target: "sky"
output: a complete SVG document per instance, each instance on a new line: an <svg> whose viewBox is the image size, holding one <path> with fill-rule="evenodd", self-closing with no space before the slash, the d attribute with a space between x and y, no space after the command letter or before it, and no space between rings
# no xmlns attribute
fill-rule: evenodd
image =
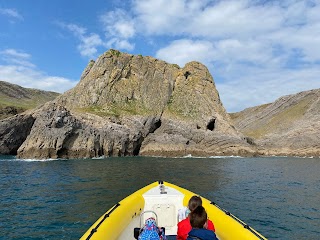
<svg viewBox="0 0 320 240"><path fill-rule="evenodd" d="M85 0L0 0L0 80L20 85L24 87L41 89L63 93L77 84L83 71L90 60L95 60L103 53L111 48L125 52L158 58L183 67L187 62L198 61L206 65L213 77L223 104L228 112L237 112L246 108L272 102L282 96L308 90L320 88L320 0L222 0Z"/></svg>

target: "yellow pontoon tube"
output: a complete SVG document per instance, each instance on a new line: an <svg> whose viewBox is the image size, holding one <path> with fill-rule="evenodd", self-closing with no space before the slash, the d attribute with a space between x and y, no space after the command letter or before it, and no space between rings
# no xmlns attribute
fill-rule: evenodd
<svg viewBox="0 0 320 240"><path fill-rule="evenodd" d="M115 205L96 221L81 238L81 240L104 240L102 239L111 240L134 240L134 229L143 227L144 221L151 216L155 216L159 227L164 227L166 235L171 237L167 239L174 239L177 232L178 214L179 210L188 205L189 200L195 193L167 182L159 181L146 186L130 195ZM203 205L207 212L209 218L214 224L217 237L221 240L233 240L238 239L247 240L266 239L262 235L233 215L212 202L202 197Z"/></svg>

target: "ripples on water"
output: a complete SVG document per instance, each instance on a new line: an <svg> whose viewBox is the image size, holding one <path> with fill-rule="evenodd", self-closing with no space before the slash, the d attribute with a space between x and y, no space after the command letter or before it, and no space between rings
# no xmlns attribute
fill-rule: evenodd
<svg viewBox="0 0 320 240"><path fill-rule="evenodd" d="M286 158L181 158L155 158L139 157L69 160L49 160L44 161L28 160L18 160L13 158L0 156L0 183L2 196L0 200L0 239L77 239L105 212L117 202L141 187L158 180L168 181L195 192L215 202L222 207L228 210L270 239L320 239L320 159Z"/></svg>

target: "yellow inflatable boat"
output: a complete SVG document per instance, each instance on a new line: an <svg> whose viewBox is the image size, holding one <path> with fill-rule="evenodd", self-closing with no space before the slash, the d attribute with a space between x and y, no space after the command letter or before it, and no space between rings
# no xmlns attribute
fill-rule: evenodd
<svg viewBox="0 0 320 240"><path fill-rule="evenodd" d="M147 218L152 217L156 218L159 227L164 227L166 236L170 239L175 239L177 231L177 224L179 220L179 209L183 209L187 205L189 200L195 193L167 182L158 181L146 186L130 195L115 205L96 221L81 238L81 240L100 240L104 239L109 240L133 240L137 238L137 234ZM259 233L239 219L230 213L209 200L202 198L204 208L207 210L208 217L214 224L216 230L216 234L219 240L234 240L239 239L243 240L266 239Z"/></svg>

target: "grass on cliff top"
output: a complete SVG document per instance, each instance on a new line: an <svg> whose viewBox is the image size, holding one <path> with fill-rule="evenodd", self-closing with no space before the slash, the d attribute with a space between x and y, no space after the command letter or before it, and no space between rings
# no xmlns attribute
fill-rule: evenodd
<svg viewBox="0 0 320 240"><path fill-rule="evenodd" d="M58 94L55 97L55 95L47 97L48 96L41 95L41 96L34 94L36 95L33 95L29 98L13 98L6 96L4 96L0 94L0 106L3 107L11 106L13 107L26 109L31 109L41 105L45 103L54 99Z"/></svg>
<svg viewBox="0 0 320 240"><path fill-rule="evenodd" d="M313 100L311 97L302 100L298 103L290 107L285 109L272 117L266 124L260 124L259 127L252 130L245 131L244 133L249 136L255 138L260 138L265 136L266 134L274 132L278 132L285 129L290 128L291 125L297 120L301 119L308 109Z"/></svg>
<svg viewBox="0 0 320 240"><path fill-rule="evenodd" d="M243 110L239 112L229 113L230 118L235 121L239 118L241 119L242 118L248 114L252 115L253 114L263 111L264 109L270 105L272 104L270 103L266 103L268 104L264 104L257 106L248 108Z"/></svg>

